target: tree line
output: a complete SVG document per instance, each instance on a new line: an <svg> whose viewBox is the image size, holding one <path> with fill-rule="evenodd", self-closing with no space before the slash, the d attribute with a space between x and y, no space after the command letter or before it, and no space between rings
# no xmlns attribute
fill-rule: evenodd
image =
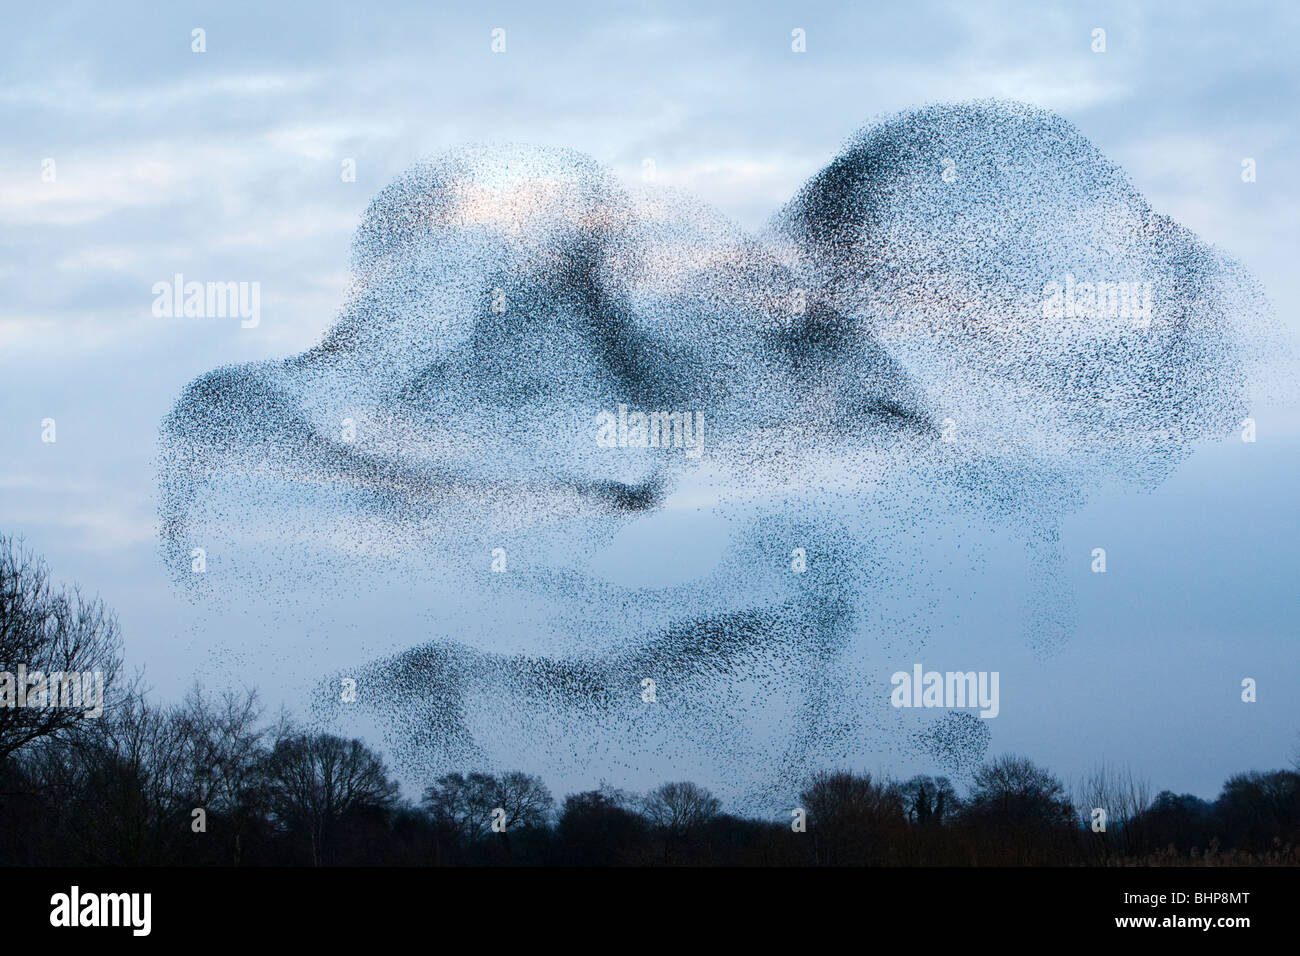
<svg viewBox="0 0 1300 956"><path fill-rule="evenodd" d="M267 722L254 689L211 694L196 685L178 705L154 705L138 681L120 681L121 647L116 621L100 602L54 586L42 561L0 538L0 674L20 664L46 672L98 670L111 676L102 716L85 720L75 708L0 707L0 865L394 866L522 865L639 866L969 865L1300 864L1300 767L1231 776L1215 801L1152 790L1130 773L1102 767L1069 791L1060 779L1027 758L1006 755L980 766L963 793L946 777L923 775L899 782L848 769L825 769L806 780L795 805L766 820L728 812L708 789L687 781L669 782L640 795L604 786L556 799L542 780L523 771L449 773L428 782L417 801L405 798L380 754L362 742L300 727L286 715Z"/></svg>

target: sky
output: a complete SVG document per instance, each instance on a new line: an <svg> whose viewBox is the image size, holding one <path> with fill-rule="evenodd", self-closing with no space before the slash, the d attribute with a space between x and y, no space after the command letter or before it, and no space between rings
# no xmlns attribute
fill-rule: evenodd
<svg viewBox="0 0 1300 956"><path fill-rule="evenodd" d="M123 623L129 665L142 666L160 696L174 700L194 678L218 679L208 646L242 639L174 591L158 553L155 461L159 423L187 382L222 364L285 357L318 343L345 300L351 234L374 193L417 160L472 141L547 144L578 149L633 181L652 159L659 181L695 195L756 230L865 123L905 108L991 96L1018 99L1060 113L1124 170L1151 205L1241 261L1261 280L1288 335L1300 333L1296 225L1300 217L1296 36L1300 10L1290 3L1043 3L456 4L255 3L5 5L0 58L0 532L21 535L61 576L103 596ZM1300 742L1300 647L1297 636L1300 511L1292 480L1300 460L1300 415L1292 402L1260 401L1256 444L1226 441L1201 448L1155 491L1097 498L1065 523L1064 550L1081 556L1068 578L1079 611L1076 638L1045 659L1024 644L1012 619L1023 569L997 559L955 590L970 596L937 626L926 654L964 646L997 653L1004 691L992 749L1030 754L1069 776L1102 761L1134 765L1161 787L1211 797L1230 772L1285 765ZM155 319L151 287L175 275L261 282L261 324ZM684 549L703 568L700 523L666 516L611 546L609 574L670 580ZM256 638L240 657L270 704L293 703L295 692ZM1100 542L1112 557L1107 575L1090 574L1086 555ZM1239 701L1240 678L1259 678L1258 702ZM58 442L41 442L43 419L56 419ZM793 29L806 31L807 53L791 53ZM506 30L506 53L491 53L494 28ZM1255 159L1257 181L1242 182L1241 161ZM1106 30L1106 52L1092 52L1094 29ZM206 52L191 50L193 29L205 30ZM345 160L355 161L355 182L339 175ZM882 755L875 769L902 773Z"/></svg>

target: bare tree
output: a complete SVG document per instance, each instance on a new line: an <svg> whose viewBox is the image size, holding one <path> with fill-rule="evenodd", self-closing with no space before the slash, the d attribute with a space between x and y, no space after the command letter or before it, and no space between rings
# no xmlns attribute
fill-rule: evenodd
<svg viewBox="0 0 1300 956"><path fill-rule="evenodd" d="M121 666L121 642L116 619L98 599L87 599L75 588L70 590L55 586L45 563L8 537L0 537L0 761L34 740L66 732L90 715L99 716L96 697L109 694Z"/></svg>
<svg viewBox="0 0 1300 956"><path fill-rule="evenodd" d="M556 830L556 842L560 850L562 863L568 864L608 866L632 861L637 850L647 844L648 826L644 817L635 811L628 795L603 783L599 789L566 796Z"/></svg>
<svg viewBox="0 0 1300 956"><path fill-rule="evenodd" d="M504 836L517 829L541 828L547 825L554 808L553 798L540 778L518 771L510 771L499 777L487 773L449 774L439 778L424 794L424 803L434 818L450 826L471 843L493 834L493 823L499 820L497 832Z"/></svg>
<svg viewBox="0 0 1300 956"><path fill-rule="evenodd" d="M688 843L702 826L719 815L722 803L707 789L690 782L675 782L662 785L645 796L643 803L643 814L664 838L664 857L669 857L678 845Z"/></svg>
<svg viewBox="0 0 1300 956"><path fill-rule="evenodd" d="M974 776L972 789L961 810L961 820L975 846L976 862L994 861L1007 864L1058 863L1075 853L1078 831L1076 813L1062 783L1048 771L1025 758L1008 755L982 765Z"/></svg>
<svg viewBox="0 0 1300 956"><path fill-rule="evenodd" d="M390 809L398 797L399 786L388 778L388 772L380 757L356 739L349 740L326 734L311 735L296 733L277 741L266 763L270 806L275 819L286 829L306 834L309 839L313 866L329 861L332 835L344 818L360 811Z"/></svg>
<svg viewBox="0 0 1300 956"><path fill-rule="evenodd" d="M1136 778L1130 769L1122 769L1100 764L1075 787L1075 803L1083 825L1089 836L1084 845L1091 855L1103 860L1129 855L1141 849L1144 842L1140 831L1144 814L1154 800L1148 781ZM1104 829L1094 829L1094 812L1097 808L1104 811L1105 817L1096 820L1098 828L1104 819Z"/></svg>
<svg viewBox="0 0 1300 956"><path fill-rule="evenodd" d="M960 806L959 798L950 780L946 776L933 777L919 774L898 786L908 821L919 826L941 826L946 816L954 812Z"/></svg>
<svg viewBox="0 0 1300 956"><path fill-rule="evenodd" d="M471 842L490 832L491 812L494 807L491 796L495 781L489 774L472 773L467 776L459 773L452 773L441 777L424 792L423 803L435 820L457 833L461 838Z"/></svg>
<svg viewBox="0 0 1300 956"><path fill-rule="evenodd" d="M498 781L495 795L497 807L503 810L504 833L517 829L538 828L547 826L554 808L554 799L540 778L518 771L512 771L503 774Z"/></svg>
<svg viewBox="0 0 1300 956"><path fill-rule="evenodd" d="M100 864L178 863L183 837L189 832L190 810L195 806L189 766L183 758L184 734L182 726L168 713L149 705L143 691L133 686L109 717L61 745L71 753L84 774L79 808L86 832L79 837L89 861Z"/></svg>
<svg viewBox="0 0 1300 956"><path fill-rule="evenodd" d="M1234 775L1227 780L1214 807L1218 833L1229 845L1259 851L1300 843L1300 773L1285 770L1266 772L1253 771Z"/></svg>
<svg viewBox="0 0 1300 956"><path fill-rule="evenodd" d="M983 765L975 774L969 804L971 810L1005 811L1009 816L1015 814L1017 818L1026 820L1039 816L1053 822L1072 819L1073 811L1060 781L1028 759L1014 756L1004 756Z"/></svg>
<svg viewBox="0 0 1300 956"><path fill-rule="evenodd" d="M189 786L195 806L221 814L229 820L233 831L232 862L240 863L243 835L265 800L264 774L265 765L262 741L266 733L257 726L262 716L255 690L240 694L228 690L215 700L207 698L197 684L187 695L183 705L172 715L178 726L183 759L190 770Z"/></svg>
<svg viewBox="0 0 1300 956"><path fill-rule="evenodd" d="M889 862L892 850L901 844L906 835L906 820L901 789L890 781L876 782L867 774L858 774L848 771L822 771L813 776L799 797L809 815L816 857L819 863L831 865L853 864L868 865Z"/></svg>

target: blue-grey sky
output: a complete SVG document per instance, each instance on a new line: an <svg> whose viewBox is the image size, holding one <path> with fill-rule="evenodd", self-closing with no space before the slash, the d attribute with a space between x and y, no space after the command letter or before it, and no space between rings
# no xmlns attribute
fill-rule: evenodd
<svg viewBox="0 0 1300 956"><path fill-rule="evenodd" d="M167 698L209 671L203 649L226 624L202 618L170 585L158 554L154 465L158 424L186 382L219 364L288 356L318 342L345 298L350 235L372 195L417 159L466 142L501 141L562 145L585 152L632 180L652 158L660 181L692 193L756 229L859 128L879 115L932 102L994 96L1023 100L1062 114L1125 170L1154 207L1235 256L1260 278L1289 334L1299 332L1296 222L1300 220L1296 37L1300 9L1289 3L1035 3L438 4L6 4L0 57L0 531L21 534L65 578L99 592L120 614L129 657ZM1030 754L1068 777L1102 760L1132 764L1160 787L1212 795L1229 772L1285 763L1300 731L1300 646L1297 635L1300 510L1292 480L1300 460L1300 419L1292 405L1260 404L1258 441L1203 447L1155 492L1099 498L1066 523L1065 552L1080 556L1069 580L1080 612L1077 638L1045 660L1018 642L1015 568L988 568L932 639L936 660L952 647L995 649L1004 689L992 747ZM164 321L151 316L152 285L175 275L261 282L262 322L253 330L228 320ZM611 554L611 575L666 574L697 527L666 521ZM295 702L255 668L272 666L252 648L246 660L269 703ZM1089 574L1087 553L1100 542L1111 556L1107 576ZM1260 680L1258 704L1239 702L1240 678ZM506 54L490 52L492 29L506 29ZM56 419L58 442L41 442L41 420ZM807 53L791 53L792 29L806 30ZM191 52L192 29L206 30L206 53ZM1240 162L1255 159L1258 180L1243 184ZM1091 51L1093 29L1106 30L1106 53ZM356 182L341 180L343 160L356 160ZM54 160L55 181L43 181L44 160Z"/></svg>

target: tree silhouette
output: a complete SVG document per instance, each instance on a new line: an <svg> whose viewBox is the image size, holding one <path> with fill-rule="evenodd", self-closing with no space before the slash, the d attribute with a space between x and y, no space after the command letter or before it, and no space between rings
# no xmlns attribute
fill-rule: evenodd
<svg viewBox="0 0 1300 956"><path fill-rule="evenodd" d="M241 859L242 842L248 830L255 826L268 798L265 775L266 765L262 741L266 733L258 727L261 714L255 691L250 690L241 695L229 690L214 700L205 696L201 687L194 686L173 718L179 724L182 755L189 765L193 782L194 806L204 808L207 813L223 816L230 826L230 862L238 865Z"/></svg>
<svg viewBox="0 0 1300 956"><path fill-rule="evenodd" d="M87 712L96 709L84 700L85 684L72 675L97 674L107 703L121 665L121 642L116 617L97 599L86 599L79 590L56 587L44 562L18 545L12 538L0 536L0 762L34 740L67 732L86 719ZM17 686L20 669L28 680L41 681L46 692L27 696L28 687L21 688L26 706L17 706L20 690Z"/></svg>
<svg viewBox="0 0 1300 956"><path fill-rule="evenodd" d="M956 792L948 778L943 776L937 777L918 775L900 785L899 790L906 807L909 821L921 826L939 826L943 824L945 815L959 804Z"/></svg>
<svg viewBox="0 0 1300 956"><path fill-rule="evenodd" d="M600 789L566 796L556 831L556 841L561 863L588 866L606 866L633 861L648 839L649 825L645 819L628 808L622 795L607 789Z"/></svg>
<svg viewBox="0 0 1300 956"><path fill-rule="evenodd" d="M706 789L690 782L676 782L664 784L647 794L643 804L643 814L663 839L665 860L671 858L674 852L684 845L688 845L699 828L718 815L722 803Z"/></svg>
<svg viewBox="0 0 1300 956"><path fill-rule="evenodd" d="M1215 807L1219 836L1234 846L1257 850L1267 850L1278 844L1300 844L1300 773L1286 770L1264 773L1252 772L1235 775L1226 781Z"/></svg>
<svg viewBox="0 0 1300 956"><path fill-rule="evenodd" d="M1127 769L1120 769L1101 764L1082 780L1078 786L1076 802L1084 833L1084 848L1089 857L1104 862L1142 852L1147 847L1148 839L1145 833L1145 814L1152 802L1150 786ZM1092 811L1099 808L1106 812L1105 831L1093 831Z"/></svg>
<svg viewBox="0 0 1300 956"><path fill-rule="evenodd" d="M1005 756L981 766L974 776L972 790L963 808L962 819L973 836L980 860L1022 864L1050 862L1068 856L1076 834L1075 810L1065 793L1064 785L1048 772L1023 757Z"/></svg>
<svg viewBox="0 0 1300 956"><path fill-rule="evenodd" d="M549 825L554 808L553 798L540 778L518 771L510 771L499 776L478 772L467 775L456 773L444 775L425 791L423 802L435 822L460 836L467 845L482 844L491 837L508 857L513 851L512 835L543 830Z"/></svg>
<svg viewBox="0 0 1300 956"><path fill-rule="evenodd" d="M869 774L857 774L846 771L823 771L813 776L801 794L801 801L809 814L816 861L823 865L874 865L891 862L893 849L903 844L907 828L903 797L899 787L890 783L873 781Z"/></svg>
<svg viewBox="0 0 1300 956"><path fill-rule="evenodd" d="M358 740L349 740L326 734L293 733L277 741L266 763L269 805L276 821L290 833L305 835L310 845L311 863L318 866L332 861L332 840L344 822L370 811L386 811L394 805L399 789L388 777L388 772L380 757Z"/></svg>

